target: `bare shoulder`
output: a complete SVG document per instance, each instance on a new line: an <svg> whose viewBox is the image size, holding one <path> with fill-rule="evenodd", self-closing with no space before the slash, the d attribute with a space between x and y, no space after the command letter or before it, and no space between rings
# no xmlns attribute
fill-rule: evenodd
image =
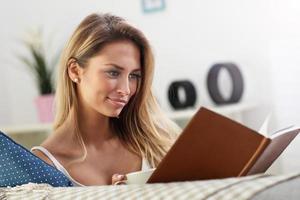
<svg viewBox="0 0 300 200"><path fill-rule="evenodd" d="M32 153L47 163L53 166L54 166L53 162L42 152L41 151L36 149L37 150L33 150Z"/></svg>
<svg viewBox="0 0 300 200"><path fill-rule="evenodd" d="M73 158L75 156L72 154L76 153L76 149L73 144L72 146L72 141L65 132L54 132L49 135L49 136L40 146L44 147L52 156L62 164L63 164L69 161L69 159ZM35 150L34 153L39 157L48 163L50 162L53 165L51 160L41 151L39 150Z"/></svg>
<svg viewBox="0 0 300 200"><path fill-rule="evenodd" d="M52 135L50 135L40 146L44 148L51 153L55 158L55 148L52 148L58 145L56 137ZM47 163L53 166L55 165L53 163L45 153L38 149L35 149L31 152L35 155Z"/></svg>

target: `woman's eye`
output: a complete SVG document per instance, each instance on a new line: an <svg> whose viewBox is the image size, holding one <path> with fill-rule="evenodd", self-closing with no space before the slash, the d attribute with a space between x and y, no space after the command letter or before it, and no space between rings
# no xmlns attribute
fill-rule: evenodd
<svg viewBox="0 0 300 200"><path fill-rule="evenodd" d="M117 71L108 71L107 74L111 77L117 77L119 74L119 72Z"/></svg>
<svg viewBox="0 0 300 200"><path fill-rule="evenodd" d="M140 79L141 77L141 75L139 74L130 74L129 78L132 79Z"/></svg>

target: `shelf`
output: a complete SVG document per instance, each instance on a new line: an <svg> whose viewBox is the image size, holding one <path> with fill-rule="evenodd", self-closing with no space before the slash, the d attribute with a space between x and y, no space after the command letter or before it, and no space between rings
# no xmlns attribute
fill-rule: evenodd
<svg viewBox="0 0 300 200"><path fill-rule="evenodd" d="M35 133L47 133L51 131L52 129L52 124L50 123L46 123L42 124L33 124L15 125L11 126L1 127L0 128L1 131L7 134L14 135L18 134Z"/></svg>
<svg viewBox="0 0 300 200"><path fill-rule="evenodd" d="M47 123L43 124L31 124L17 125L2 127L0 127L0 130L7 134L12 135L17 135L31 133L50 133L52 129L52 124L50 123ZM239 103L239 104L228 105L220 106L204 106L216 112L226 116L235 115L239 115L245 111L251 110L252 109L256 107L256 105L252 104ZM167 116L171 119L178 122L183 121L187 121L194 115L197 110L195 109L187 109L189 110L175 111L167 113ZM182 123L183 126L186 123Z"/></svg>
<svg viewBox="0 0 300 200"><path fill-rule="evenodd" d="M219 106L203 106L213 111L223 115L228 116L237 114L241 114L243 112L248 111L256 107L256 105L255 104L251 104L240 103L236 104ZM196 113L197 109L184 109L186 110L178 111L174 111L167 113L167 116L171 118L173 120L177 120L188 119L194 115Z"/></svg>

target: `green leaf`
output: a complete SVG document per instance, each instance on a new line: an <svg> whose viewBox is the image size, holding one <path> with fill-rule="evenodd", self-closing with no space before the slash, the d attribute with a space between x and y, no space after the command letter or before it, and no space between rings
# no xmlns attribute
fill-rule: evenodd
<svg viewBox="0 0 300 200"><path fill-rule="evenodd" d="M47 62L46 56L43 50L42 46L28 42L24 41L24 44L28 49L30 53L30 58L22 56L18 56L18 57L22 63L23 62L25 66L27 66L34 77L39 90L40 95L52 93L54 92L53 77L54 68L58 61L59 57L58 55L55 55L51 61L49 65Z"/></svg>

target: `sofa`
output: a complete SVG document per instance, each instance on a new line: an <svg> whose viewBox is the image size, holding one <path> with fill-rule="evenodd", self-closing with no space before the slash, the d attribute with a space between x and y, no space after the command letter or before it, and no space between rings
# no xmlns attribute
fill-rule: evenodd
<svg viewBox="0 0 300 200"><path fill-rule="evenodd" d="M237 177L222 179L194 181L166 183L135 185L99 186L73 187L53 187L47 184L40 184L30 183L19 186L13 187L0 188L0 199L55 199L129 199L184 199L229 200L236 199L241 200L248 199L257 200L261 199L268 200L296 200L300 199L300 192L299 188L300 184L300 172L298 173L294 173L279 175L271 175L263 174L241 177Z"/></svg>

